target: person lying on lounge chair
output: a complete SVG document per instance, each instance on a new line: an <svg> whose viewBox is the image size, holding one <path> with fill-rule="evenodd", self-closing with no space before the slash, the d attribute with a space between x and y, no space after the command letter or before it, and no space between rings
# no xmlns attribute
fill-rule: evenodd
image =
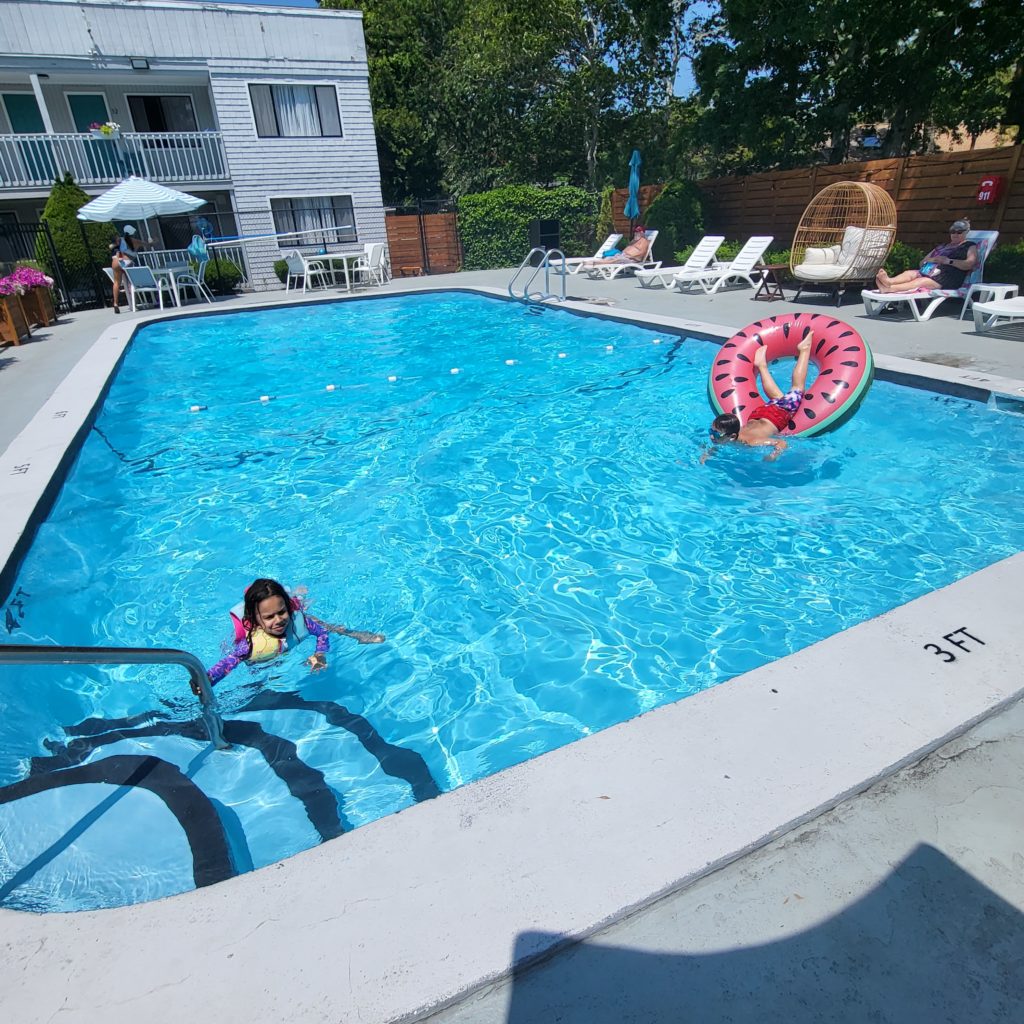
<svg viewBox="0 0 1024 1024"><path fill-rule="evenodd" d="M605 264L628 263L641 263L649 259L651 242L646 236L646 229L641 226L637 226L634 231L633 240L622 252L612 256L588 261L583 265L583 270L590 266Z"/></svg>
<svg viewBox="0 0 1024 1024"><path fill-rule="evenodd" d="M876 276L877 291L884 293L923 291L935 289L956 289L961 287L967 274L974 270L978 261L978 251L976 243L967 241L967 234L971 226L967 220L957 220L950 227L950 242L935 247L925 258L918 269L906 271L891 278L883 268Z"/></svg>

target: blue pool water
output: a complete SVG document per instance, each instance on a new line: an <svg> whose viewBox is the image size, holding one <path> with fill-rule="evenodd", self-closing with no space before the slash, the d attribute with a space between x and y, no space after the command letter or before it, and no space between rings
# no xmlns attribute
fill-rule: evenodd
<svg viewBox="0 0 1024 1024"><path fill-rule="evenodd" d="M307 586L314 615L388 636L380 647L334 638L327 670L312 676L298 655L230 675L216 690L236 743L231 753L212 753L195 724L197 705L178 669L4 669L0 684L0 857L0 905L40 910L111 906L165 895L281 859L349 829L733 677L941 586L1021 549L1024 418L960 400L876 382L855 418L835 433L793 443L776 464L750 449L723 448L700 467L710 414L705 384L715 345L556 310L533 316L521 305L451 293L194 318L149 326L138 334L48 519L39 530L6 605L10 642L181 647L213 663L229 631L228 611L255 575ZM168 808L167 785L192 808L189 835Z"/></svg>

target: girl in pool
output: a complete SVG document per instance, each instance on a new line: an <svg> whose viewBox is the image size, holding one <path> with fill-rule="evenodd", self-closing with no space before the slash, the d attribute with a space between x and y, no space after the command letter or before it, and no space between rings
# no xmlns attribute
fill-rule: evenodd
<svg viewBox="0 0 1024 1024"><path fill-rule="evenodd" d="M233 611L232 618L235 624L235 642L233 650L207 671L211 682L215 684L243 662L260 662L274 658L295 646L309 634L316 638L316 651L306 660L314 672L326 667L326 654L330 649L329 633L335 633L353 638L360 644L381 643L386 639L380 634L348 629L342 626L322 622L304 611L299 597L292 597L278 581L262 578L253 582L246 590L240 616Z"/></svg>

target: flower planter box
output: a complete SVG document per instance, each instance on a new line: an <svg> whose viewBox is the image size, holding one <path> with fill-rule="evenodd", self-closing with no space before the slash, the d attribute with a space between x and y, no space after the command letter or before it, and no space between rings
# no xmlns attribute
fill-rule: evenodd
<svg viewBox="0 0 1024 1024"><path fill-rule="evenodd" d="M51 289L39 286L27 290L21 300L25 315L31 326L48 327L57 320Z"/></svg>
<svg viewBox="0 0 1024 1024"><path fill-rule="evenodd" d="M30 334L30 328L19 296L15 295L0 296L0 340L15 345L20 345L23 340L28 338Z"/></svg>
<svg viewBox="0 0 1024 1024"><path fill-rule="evenodd" d="M120 139L120 132L116 131L108 133L93 129L90 132L91 137L95 139L106 140Z"/></svg>

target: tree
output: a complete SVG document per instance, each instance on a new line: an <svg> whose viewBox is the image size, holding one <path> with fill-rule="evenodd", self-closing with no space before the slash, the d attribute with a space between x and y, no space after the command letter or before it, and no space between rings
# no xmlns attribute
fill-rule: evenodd
<svg viewBox="0 0 1024 1024"><path fill-rule="evenodd" d="M48 225L56 251L66 270L72 273L89 270L93 260L108 261L108 246L115 236L116 230L112 223L79 221L76 216L79 209L90 201L90 197L76 184L71 174L67 172L62 179L55 181L42 214L42 220ZM40 236L36 244L36 258L52 276L56 272L45 237Z"/></svg>

